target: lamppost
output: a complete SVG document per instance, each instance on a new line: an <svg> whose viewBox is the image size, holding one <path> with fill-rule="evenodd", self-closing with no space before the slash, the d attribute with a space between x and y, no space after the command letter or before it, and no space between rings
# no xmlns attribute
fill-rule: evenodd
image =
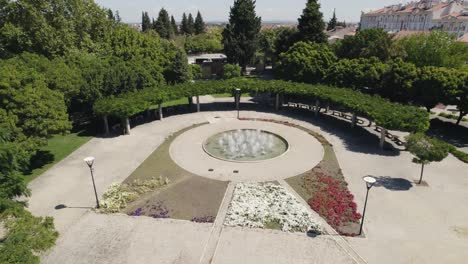
<svg viewBox="0 0 468 264"><path fill-rule="evenodd" d="M235 89L236 93L236 101L237 115L237 119L239 119L240 115L239 113L240 109L239 111L240 97L240 91L242 91L238 88Z"/></svg>
<svg viewBox="0 0 468 264"><path fill-rule="evenodd" d="M90 169L92 181L94 189L96 201L97 208L101 208L100 207L98 196L97 194L95 182L93 172L93 165L95 158L93 157L88 157L84 159L84 160Z"/></svg>
<svg viewBox="0 0 468 264"><path fill-rule="evenodd" d="M360 228L359 235L361 235L363 227L365 215L367 203L369 191L373 186L376 182L376 178L371 176L366 176L362 178L364 180L366 184L367 190L364 207L362 216Z"/></svg>

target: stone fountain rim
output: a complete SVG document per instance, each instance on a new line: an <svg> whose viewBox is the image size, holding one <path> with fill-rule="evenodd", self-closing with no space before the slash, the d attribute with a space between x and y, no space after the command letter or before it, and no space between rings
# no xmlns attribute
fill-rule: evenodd
<svg viewBox="0 0 468 264"><path fill-rule="evenodd" d="M290 149L290 145L287 140L283 137L277 134L263 129L251 128L240 128L238 129L233 129L227 130L220 132L218 132L209 136L203 141L202 146L203 149L205 153L214 158L220 160L228 162L239 163L258 163L266 161L270 161L276 159L277 159L285 155ZM214 155L209 152L205 147L206 144L209 139L217 135L225 133L232 131L236 131L238 130L259 130L262 132L264 132L275 136L282 140L286 145L286 149L284 152L277 156L270 158L266 159L247 161L249 160L243 161L235 160L222 158Z"/></svg>

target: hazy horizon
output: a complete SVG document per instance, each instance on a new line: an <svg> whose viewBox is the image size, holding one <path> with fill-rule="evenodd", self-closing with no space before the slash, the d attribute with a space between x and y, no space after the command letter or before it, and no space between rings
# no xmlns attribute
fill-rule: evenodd
<svg viewBox="0 0 468 264"><path fill-rule="evenodd" d="M131 1L119 0L95 0L95 2L104 7L112 9L113 11L118 10L123 22L130 23L141 23L141 13L145 11L149 12L150 17L156 17L159 10L164 7L179 23L183 12L195 14L199 10L206 22L227 22L230 8L235 0L180 0L176 1L160 0L135 0ZM357 0L353 1L335 0L329 0L325 1L319 1L321 4L321 10L325 20L329 20L333 13L335 7L338 21L359 22L361 11L366 11L383 7L384 6L409 1L393 0ZM291 0L287 1L269 0L256 0L256 7L257 14L262 17L263 22L296 22L306 4L307 0Z"/></svg>

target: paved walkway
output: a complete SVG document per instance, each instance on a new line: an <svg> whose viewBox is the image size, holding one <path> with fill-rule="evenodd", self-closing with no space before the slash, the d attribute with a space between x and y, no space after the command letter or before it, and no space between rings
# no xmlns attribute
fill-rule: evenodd
<svg viewBox="0 0 468 264"><path fill-rule="evenodd" d="M171 220L157 220L149 218L112 215L98 215L85 208L94 206L93 193L88 169L82 159L89 155L96 156L96 182L100 194L112 183L122 181L170 134L194 123L200 123L216 116L231 118L237 115L235 111L221 112L204 112L170 117L161 122L157 121L134 128L131 135L112 138L95 138L49 170L30 184L33 195L30 199L30 209L34 214L53 216L61 236L56 246L49 255L43 258L45 263L198 263L208 243L213 225ZM376 146L378 139L368 132L356 133L345 125L339 128L322 123L310 114L310 120L299 120L289 113L285 116L268 113L245 111L240 114L245 117L270 118L292 121L321 133L333 144L345 176L360 208L362 208L365 192L362 176L369 174L379 177L379 185L371 190L364 229L367 238L347 238L350 244L368 263L464 263L468 257L468 194L467 166L451 156L443 162L429 165L426 170L425 177L429 187L417 187L411 181L418 177L419 167L411 162L411 154L404 152L380 152ZM330 237L324 236L310 238L302 234L292 234L273 231L236 228L223 228L211 263L354 263L355 259ZM61 203L70 207L59 211L53 208Z"/></svg>

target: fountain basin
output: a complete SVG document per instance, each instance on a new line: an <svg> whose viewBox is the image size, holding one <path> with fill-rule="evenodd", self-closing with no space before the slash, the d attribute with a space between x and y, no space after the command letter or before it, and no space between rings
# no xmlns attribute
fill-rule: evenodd
<svg viewBox="0 0 468 264"><path fill-rule="evenodd" d="M208 155L221 160L235 162L253 162L267 160L275 158L284 154L290 148L287 142L283 137L268 131L257 129L237 129L222 132L209 137L202 145L204 150Z"/></svg>

